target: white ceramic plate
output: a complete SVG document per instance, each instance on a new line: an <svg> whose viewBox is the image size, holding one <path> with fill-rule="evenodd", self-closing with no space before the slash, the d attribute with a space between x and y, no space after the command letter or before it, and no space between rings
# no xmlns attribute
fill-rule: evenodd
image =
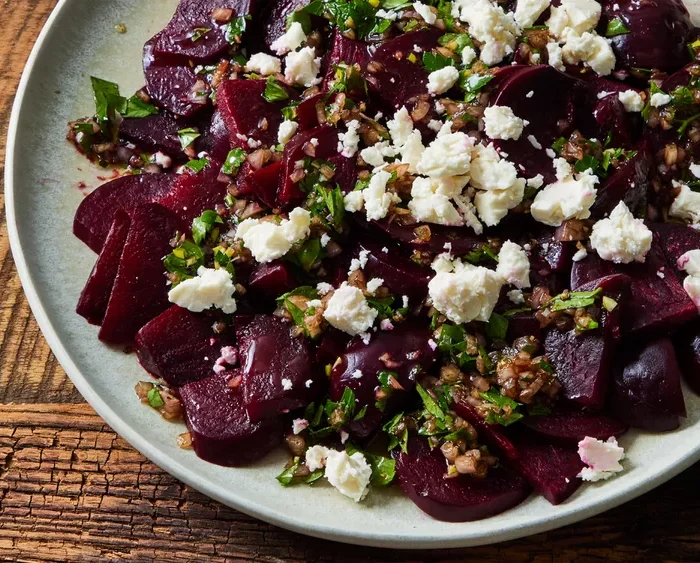
<svg viewBox="0 0 700 563"><path fill-rule="evenodd" d="M417 509L399 490L373 491L365 502L357 505L328 486L281 488L275 479L286 458L281 450L253 468L229 469L209 464L176 446L175 439L184 427L167 423L137 400L132 389L136 382L147 377L133 356L109 349L97 341L97 330L73 312L79 295L96 256L72 235L72 216L83 196L77 185L84 181L88 188L99 186L100 171L90 165L64 139L68 120L94 113L88 76L95 75L120 83L123 93L130 94L142 85L140 56L143 43L169 20L177 0L60 0L34 48L21 81L9 129L6 168L6 198L8 226L13 253L30 305L50 346L79 391L112 428L155 463L189 485L230 506L274 524L305 534L351 543L398 548L444 548L492 543L538 533L578 521L623 503L661 484L700 459L700 398L686 391L689 417L677 431L662 435L629 433L621 440L628 453L624 473L606 483L584 486L564 505L553 507L544 498L534 496L516 508L498 516L477 522L452 524L435 521ZM113 31L116 23L126 23L129 32L122 36Z"/></svg>

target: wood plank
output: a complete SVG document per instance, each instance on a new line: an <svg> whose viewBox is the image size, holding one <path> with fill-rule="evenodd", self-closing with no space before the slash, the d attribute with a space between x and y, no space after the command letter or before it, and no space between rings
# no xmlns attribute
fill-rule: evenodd
<svg viewBox="0 0 700 563"><path fill-rule="evenodd" d="M289 561L332 560L341 562L378 561L478 561L482 563L575 561L579 562L700 561L700 497L695 493L700 475L699 465L653 492L622 507L568 528L496 546L461 550L404 552L345 546L331 542L305 538L261 522L212 501L174 479L129 447L86 405L0 406L0 561L78 561L102 563L105 559L143 562L228 561Z"/></svg>

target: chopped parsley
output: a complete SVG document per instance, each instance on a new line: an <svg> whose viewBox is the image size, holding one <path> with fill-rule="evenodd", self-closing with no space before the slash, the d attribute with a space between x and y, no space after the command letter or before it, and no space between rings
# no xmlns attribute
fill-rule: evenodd
<svg viewBox="0 0 700 563"><path fill-rule="evenodd" d="M272 76L267 79L263 97L265 100L272 103L282 101L289 99L289 94L282 84Z"/></svg>
<svg viewBox="0 0 700 563"><path fill-rule="evenodd" d="M621 18L614 18L608 22L605 35L607 37L614 37L616 36L630 33L630 29L625 25Z"/></svg>
<svg viewBox="0 0 700 563"><path fill-rule="evenodd" d="M233 176L237 174L240 168L247 158L246 152L242 148L237 148L230 151L227 156L222 167L221 172L226 175Z"/></svg>
<svg viewBox="0 0 700 563"><path fill-rule="evenodd" d="M201 135L197 129L193 128L187 128L178 131L178 135L181 145L182 149L184 150L191 146Z"/></svg>

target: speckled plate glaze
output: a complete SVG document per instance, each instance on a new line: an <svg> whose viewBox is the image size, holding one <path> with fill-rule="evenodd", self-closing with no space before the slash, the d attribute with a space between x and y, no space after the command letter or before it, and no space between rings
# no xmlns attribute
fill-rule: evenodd
<svg viewBox="0 0 700 563"><path fill-rule="evenodd" d="M326 485L282 489L274 478L284 463L285 455L281 450L253 468L231 469L212 465L177 447L175 440L184 427L163 421L155 412L142 406L133 393L135 383L146 376L134 357L99 344L96 330L74 313L75 303L97 256L72 235L73 214L83 196L79 186L89 189L99 185L102 172L88 164L64 139L68 120L93 113L89 76L96 75L119 83L124 93L131 93L142 85L141 51L144 41L163 27L174 10L177 0L60 0L31 54L18 91L8 135L5 186L8 228L13 253L28 300L44 334L56 356L81 393L109 425L149 459L184 482L215 499L251 515L296 532L349 543L398 548L442 548L488 544L542 532L587 518L631 499L659 485L700 459L700 398L689 391L685 392L689 416L678 430L664 435L628 433L621 441L628 453L624 472L610 481L582 487L566 504L554 507L538 496L501 515L473 523L442 523L423 514L398 489L372 492L365 503L355 504ZM120 36L114 29L116 23L126 23L129 33ZM700 12L700 0L691 1L695 20Z"/></svg>

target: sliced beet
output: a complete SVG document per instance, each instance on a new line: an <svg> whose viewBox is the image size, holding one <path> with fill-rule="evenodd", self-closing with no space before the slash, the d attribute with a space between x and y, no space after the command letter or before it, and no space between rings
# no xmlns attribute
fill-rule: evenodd
<svg viewBox="0 0 700 563"><path fill-rule="evenodd" d="M357 155L349 158L339 154L337 154L328 158L328 160L334 167L334 175L331 181L338 185L342 193L346 194L354 190L357 180L358 175L357 164Z"/></svg>
<svg viewBox="0 0 700 563"><path fill-rule="evenodd" d="M274 299L296 288L299 284L297 280L286 262L280 260L268 263L258 264L253 268L248 284L248 290L255 295L268 299Z"/></svg>
<svg viewBox="0 0 700 563"><path fill-rule="evenodd" d="M119 127L119 138L132 142L140 149L149 152L156 152L160 151L175 157L183 155L180 139L178 135L178 131L185 128L184 124L179 123L171 116L163 114L137 118L128 118L123 120Z"/></svg>
<svg viewBox="0 0 700 563"><path fill-rule="evenodd" d="M252 193L265 205L269 207L274 208L276 204L276 197L283 167L282 162L275 162L257 170L250 170L249 173L244 175L238 185L243 188L243 193ZM243 175L243 169L239 174Z"/></svg>
<svg viewBox="0 0 700 563"><path fill-rule="evenodd" d="M210 121L201 138L201 149L206 152L217 161L224 162L226 159L230 150L230 143L227 129L220 112L218 108L213 114Z"/></svg>
<svg viewBox="0 0 700 563"><path fill-rule="evenodd" d="M184 64L192 61L199 63L205 63L219 58L225 54L231 46L226 37L226 28L224 22L216 22L211 15L214 9L220 8L233 10L233 17L243 17L251 14L255 4L253 0L181 0L175 14L164 30L159 34L154 42L154 51L157 56L179 57Z"/></svg>
<svg viewBox="0 0 700 563"><path fill-rule="evenodd" d="M672 342L667 338L662 338L647 344L631 344L625 347L623 356L616 369L612 408L613 415L633 427L653 431L673 430L679 426L679 417L686 417L686 411L681 386L681 375Z"/></svg>
<svg viewBox="0 0 700 563"><path fill-rule="evenodd" d="M80 296L76 310L78 314L82 316L91 324L100 325L103 321L116 276L129 229L130 221L129 214L122 210L118 210L97 261Z"/></svg>
<svg viewBox="0 0 700 563"><path fill-rule="evenodd" d="M149 373L162 379L171 386L179 387L212 375L215 363L220 356L222 347L233 345L233 335L215 333L212 327L214 319L202 314L196 314L177 306L172 306L141 328L135 338L135 350L140 363Z"/></svg>
<svg viewBox="0 0 700 563"><path fill-rule="evenodd" d="M404 106L411 106L421 95L427 95L428 72L420 62L413 63L408 58L412 52L420 60L423 52L428 52L438 46L438 39L443 33L435 28L431 28L403 34L383 43L376 49L372 55L365 74L370 90L382 103L385 108L399 109Z"/></svg>
<svg viewBox="0 0 700 563"><path fill-rule="evenodd" d="M313 381L313 374L310 349L303 335L295 335L294 326L282 319L271 315L257 315L253 316L238 316L235 320L236 335L238 343L242 376L243 400L251 420L256 421L275 417L294 409L306 406L316 397L319 384Z"/></svg>
<svg viewBox="0 0 700 563"><path fill-rule="evenodd" d="M414 248L435 253L445 252L449 245L452 254L456 256L462 256L480 248L487 242L486 237L478 236L468 227L448 227L440 225L424 224L409 226L400 225L396 222L388 219L370 222L398 243L409 245ZM420 226L424 232L427 226L430 232L430 239L427 240L418 236L416 231ZM363 219L357 219L358 224L366 228L367 222Z"/></svg>
<svg viewBox="0 0 700 563"><path fill-rule="evenodd" d="M264 43L267 48L271 47L272 43L284 34L286 30L287 22L288 17L295 11L308 4L310 0L271 0L264 9L260 22L262 29L259 35L264 39Z"/></svg>
<svg viewBox="0 0 700 563"><path fill-rule="evenodd" d="M635 156L622 164L606 179L598 186L596 200L591 209L592 216L597 219L607 216L616 206L622 200L636 217L645 215L647 207L647 195L651 187L652 171L655 167L653 156L645 144L640 144Z"/></svg>
<svg viewBox="0 0 700 563"><path fill-rule="evenodd" d="M365 344L360 336L351 340L343 354L340 362L334 365L331 376L331 400L339 401L347 387L355 393L358 411L367 406L365 417L348 425L348 431L358 437L366 437L379 425L382 419L394 412L409 392L414 388L417 372L426 371L431 367L435 359L435 353L429 345L431 333L427 328L408 322L402 322L390 331L381 331L373 334L369 343ZM376 407L376 392L380 385L377 374L382 371L391 371L397 374L396 379L403 389L393 391L387 401L383 411Z"/></svg>
<svg viewBox="0 0 700 563"><path fill-rule="evenodd" d="M619 437L627 431L627 425L606 415L572 408L558 407L551 414L539 416L527 416L521 422L534 432L551 440L558 441L575 445L587 436L606 441L610 436Z"/></svg>
<svg viewBox="0 0 700 563"><path fill-rule="evenodd" d="M508 317L508 326L506 338L507 343L519 338L525 336L535 336L539 341L541 338L541 328L540 323L534 312L523 311L513 314ZM508 307L512 309L515 307L511 302Z"/></svg>
<svg viewBox="0 0 700 563"><path fill-rule="evenodd" d="M316 364L319 366L334 365L336 361L340 358L345 351L347 345L351 338L349 335L333 327L329 327L324 333L318 346L316 352Z"/></svg>
<svg viewBox="0 0 700 563"><path fill-rule="evenodd" d="M280 442L282 434L282 425L280 419L270 419L255 423L251 421L246 411L240 390L229 387L225 374L217 374L201 380L187 384L180 388L180 397L185 413L185 420L191 436L195 453L201 458L212 463L225 466L243 466L254 462L261 458Z"/></svg>
<svg viewBox="0 0 700 563"><path fill-rule="evenodd" d="M282 174L277 199L279 207L286 207L303 199L304 194L298 184L290 177L296 168L296 163L309 156L304 152L305 145L313 139L317 139L318 143L315 149L315 159L328 159L337 155L338 137L336 129L328 125L319 127L298 133L287 143L284 149Z"/></svg>
<svg viewBox="0 0 700 563"><path fill-rule="evenodd" d="M520 455L513 465L515 469L523 475L534 489L548 500L552 505L557 505L565 501L578 489L582 482L578 475L585 466L578 454L576 445L570 445L556 444L533 433L522 429L511 433L514 442Z"/></svg>
<svg viewBox="0 0 700 563"><path fill-rule="evenodd" d="M478 479L468 476L445 479L446 465L445 459L439 448L431 449L424 438L411 438L408 444L408 453L395 450L396 468L399 483L402 489L421 510L436 519L451 522L473 521L496 515L519 504L529 496L530 488L525 480L516 473L502 466L491 468L485 479Z"/></svg>
<svg viewBox="0 0 700 563"><path fill-rule="evenodd" d="M280 123L284 120L281 110L296 98L296 92L291 88L283 86L291 98L277 102L269 102L263 97L266 87L266 80L244 80L238 79L223 81L217 91L217 100L218 108L228 131L231 147L238 147L248 151L252 148L248 144L249 139L260 143L267 148L277 144L277 135Z"/></svg>
<svg viewBox="0 0 700 563"><path fill-rule="evenodd" d="M686 224L678 223L650 223L646 224L655 234L654 238L662 248L670 266L672 266L678 273L677 261L686 252L700 248L700 232Z"/></svg>
<svg viewBox="0 0 700 563"><path fill-rule="evenodd" d="M326 101L330 102L331 101L327 94L323 93L319 93L303 100L296 108L296 118L298 125L298 131L300 132L315 128L321 125L318 120L317 105L319 101L322 106L326 106Z"/></svg>
<svg viewBox="0 0 700 563"><path fill-rule="evenodd" d="M356 64L364 71L370 56L367 43L347 38L336 30L334 33L325 63L327 69L324 78L323 87L326 91L330 88L335 76L335 65L344 63L350 66ZM353 92L348 93L354 98L358 96L364 97L364 92Z"/></svg>
<svg viewBox="0 0 700 563"><path fill-rule="evenodd" d="M540 65L513 75L500 83L494 90L489 101L490 105L508 106L512 108L515 115L530 122L518 140L494 140L494 144L497 149L508 154L510 160L517 165L524 176L529 178L541 173L546 182L550 183L556 180L552 160L544 151L557 139L562 136L567 137L573 128L575 109L574 105L576 93L577 80L556 70L550 66ZM535 148L528 138L533 135L542 148Z"/></svg>
<svg viewBox="0 0 700 563"><path fill-rule="evenodd" d="M560 241L555 238L555 232L550 229L543 229L536 238L538 244L531 260L535 269L538 267L538 262L544 263L551 272L569 272L573 262L573 257L576 252L575 242L571 241Z"/></svg>
<svg viewBox="0 0 700 563"><path fill-rule="evenodd" d="M73 230L75 236L85 243L94 251L99 253L103 247L116 213L120 209L128 211L140 205L160 201L164 195L171 190L177 178L174 174L143 174L123 176L105 184L96 189L81 202L74 217Z"/></svg>
<svg viewBox="0 0 700 563"><path fill-rule="evenodd" d="M609 22L614 19L620 19L629 32L612 37L611 41L616 57L618 66L654 69L672 72L684 65L690 58L686 45L694 28L690 20L688 11L681 0L657 0L642 2L635 0L606 0L601 3L603 7L603 12L598 29L604 33Z"/></svg>
<svg viewBox="0 0 700 563"><path fill-rule="evenodd" d="M656 236L644 263L620 264L604 261L595 253L589 253L587 257L573 265L571 276L571 289L576 290L584 284L605 276L617 273L631 277L631 294L628 313L623 318L623 329L631 334L646 333L669 330L684 324L697 316L697 308L682 287L660 248L660 244Z"/></svg>
<svg viewBox="0 0 700 563"><path fill-rule="evenodd" d="M696 322L692 325L685 328L680 332L674 336L674 344L678 361L686 381L693 390L700 395L700 327Z"/></svg>
<svg viewBox="0 0 700 563"><path fill-rule="evenodd" d="M148 204L134 209L131 214L131 222L118 270L103 322L98 337L104 342L114 344L130 344L139 330L147 323L169 307L167 279L164 274L163 259L171 250L170 241L176 232L183 230L182 222L169 210L157 204Z"/></svg>

